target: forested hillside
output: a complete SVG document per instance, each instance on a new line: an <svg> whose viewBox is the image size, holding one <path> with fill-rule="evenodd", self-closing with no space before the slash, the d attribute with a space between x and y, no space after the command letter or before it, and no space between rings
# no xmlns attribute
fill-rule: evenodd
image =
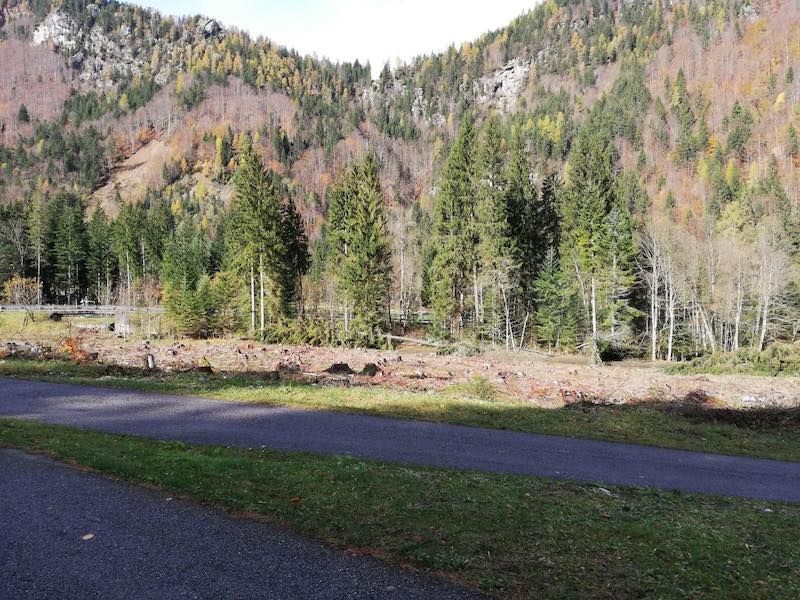
<svg viewBox="0 0 800 600"><path fill-rule="evenodd" d="M800 324L800 9L795 0L549 0L482 38L398 67L340 64L305 57L225 25L225 14L179 19L130 5L99 0L0 0L0 276L7 302L166 304L180 333L206 335L245 332L288 342L379 344L382 333L425 314L430 336L508 347L530 346L588 353L593 357L643 356L673 360L797 340Z"/></svg>

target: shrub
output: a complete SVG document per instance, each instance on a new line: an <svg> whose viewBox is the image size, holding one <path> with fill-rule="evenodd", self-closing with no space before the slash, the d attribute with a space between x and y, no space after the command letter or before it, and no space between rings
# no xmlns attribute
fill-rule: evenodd
<svg viewBox="0 0 800 600"><path fill-rule="evenodd" d="M454 387L455 391L464 395L471 399L484 402L492 402L496 400L498 396L498 391L495 385L485 377L480 375L474 375L468 382Z"/></svg>

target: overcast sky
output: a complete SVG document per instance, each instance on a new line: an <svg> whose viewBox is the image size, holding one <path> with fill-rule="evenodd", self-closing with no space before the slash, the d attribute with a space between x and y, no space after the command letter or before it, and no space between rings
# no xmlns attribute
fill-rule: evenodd
<svg viewBox="0 0 800 600"><path fill-rule="evenodd" d="M536 5L538 0L260 0L253 1L235 0L216 1L212 0L137 0L138 4L154 7L163 13L177 16L203 14L217 19L227 26L234 25L255 35L262 34L277 43L297 50L304 54L314 54L337 61L370 60L375 77L386 61L407 60L417 55L446 49L450 44L472 40L485 32L505 25L515 17Z"/></svg>

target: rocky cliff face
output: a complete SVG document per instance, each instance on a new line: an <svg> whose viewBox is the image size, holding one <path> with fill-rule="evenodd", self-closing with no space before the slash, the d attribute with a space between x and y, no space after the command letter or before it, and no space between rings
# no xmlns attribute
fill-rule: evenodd
<svg viewBox="0 0 800 600"><path fill-rule="evenodd" d="M477 101L479 105L496 108L502 112L512 112L516 107L519 96L526 86L531 68L530 62L522 58L515 58L507 63L503 68L496 71L490 75L482 78L474 83L474 88Z"/></svg>
<svg viewBox="0 0 800 600"><path fill-rule="evenodd" d="M47 16L36 28L33 32L32 37L33 43L37 45L51 45L56 49L69 51L75 49L77 45L77 41L74 36L76 25L67 15L59 12L54 12Z"/></svg>
<svg viewBox="0 0 800 600"><path fill-rule="evenodd" d="M32 42L36 45L43 45L51 47L68 57L69 64L79 72L78 79L83 83L85 88L103 91L113 88L120 79L129 79L143 72L150 58L142 56L136 49L130 27L124 24L107 35L102 27L96 24L86 31L78 26L66 13L55 11L47 16L32 32ZM166 84L171 74L170 66L165 65L155 74L154 81L160 86ZM172 44L167 43L162 51L167 55L172 51ZM89 10L97 8L90 4Z"/></svg>

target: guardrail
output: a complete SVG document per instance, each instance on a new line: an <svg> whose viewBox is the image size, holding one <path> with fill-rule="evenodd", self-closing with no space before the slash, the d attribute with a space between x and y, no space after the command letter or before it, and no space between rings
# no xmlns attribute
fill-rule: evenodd
<svg viewBox="0 0 800 600"><path fill-rule="evenodd" d="M0 312L7 312L30 311L37 312L56 313L64 315L113 315L119 313L139 311L148 311L152 313L159 313L164 311L163 307L142 307L118 305L61 305L50 304L46 305L35 305L31 306L21 305L0 305Z"/></svg>

